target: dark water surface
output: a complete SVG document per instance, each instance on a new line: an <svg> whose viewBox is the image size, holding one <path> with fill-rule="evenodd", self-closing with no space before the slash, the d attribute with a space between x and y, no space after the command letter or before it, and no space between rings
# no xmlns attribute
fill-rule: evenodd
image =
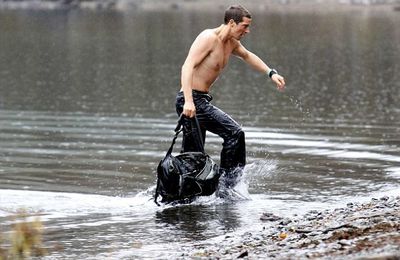
<svg viewBox="0 0 400 260"><path fill-rule="evenodd" d="M379 11L367 8L356 11L332 12L324 14L283 12L275 13L254 12L252 31L242 43L286 76L287 90L283 93L278 92L267 78L250 69L238 59L232 58L228 67L212 89L214 103L229 113L242 124L246 132L248 163L243 180L236 189L242 199L235 201L220 200L213 196L202 198L191 205L159 208L151 201L155 183L155 167L169 146L177 117L174 111L174 97L179 88L180 67L193 39L202 29L219 26L221 19L219 14L173 11L132 13L65 11L41 12L0 10L0 230L8 230L11 220L7 217L22 208L31 213L40 213L46 229L45 245L49 247L59 244L65 249L56 252L50 251L49 259L156 258L175 257L194 244L265 225L258 220L263 212L270 211L280 215L300 214L310 209L322 209L383 194L400 194L400 13ZM217 136L208 135L206 150L218 161L222 141Z"/></svg>

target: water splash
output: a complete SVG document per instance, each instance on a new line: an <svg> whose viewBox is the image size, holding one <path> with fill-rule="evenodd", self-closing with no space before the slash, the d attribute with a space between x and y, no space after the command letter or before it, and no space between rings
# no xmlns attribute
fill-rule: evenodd
<svg viewBox="0 0 400 260"><path fill-rule="evenodd" d="M238 178L237 183L233 188L225 188L225 181L223 177L221 177L219 190L215 193L223 193L222 199L224 202L235 201L248 200L252 200L251 195L249 192L249 187L250 183L262 177L268 177L272 178L277 168L277 162L274 160L259 160L246 165L243 171L243 174Z"/></svg>
<svg viewBox="0 0 400 260"><path fill-rule="evenodd" d="M275 160L269 159L271 160L264 159L266 160L258 160L251 163L247 165L246 166L244 170L244 175L248 182L258 179L261 177L273 178L277 171L277 161Z"/></svg>
<svg viewBox="0 0 400 260"><path fill-rule="evenodd" d="M304 121L308 118L311 118L311 113L309 109L305 107L302 101L294 96L289 94L285 94L283 95L290 99L291 104L293 104L297 110L301 112L302 116L302 121Z"/></svg>

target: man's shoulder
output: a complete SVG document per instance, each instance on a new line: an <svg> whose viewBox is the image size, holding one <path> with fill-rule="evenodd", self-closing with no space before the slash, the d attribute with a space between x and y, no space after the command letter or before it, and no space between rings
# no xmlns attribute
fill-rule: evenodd
<svg viewBox="0 0 400 260"><path fill-rule="evenodd" d="M217 33L216 35L215 30L211 29L206 29L202 31L198 36L199 40L200 39L206 40L213 41L217 39Z"/></svg>

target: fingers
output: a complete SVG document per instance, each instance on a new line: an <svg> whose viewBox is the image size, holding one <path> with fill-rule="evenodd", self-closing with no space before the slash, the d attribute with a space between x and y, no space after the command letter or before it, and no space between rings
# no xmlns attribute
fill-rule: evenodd
<svg viewBox="0 0 400 260"><path fill-rule="evenodd" d="M195 116L196 114L196 110L193 102L185 102L183 109L183 112L182 113L187 117L191 118Z"/></svg>
<svg viewBox="0 0 400 260"><path fill-rule="evenodd" d="M282 76L278 75L276 75L275 79L274 77L274 82L276 83L278 90L282 91L283 89L284 91L285 83L284 78Z"/></svg>
<svg viewBox="0 0 400 260"><path fill-rule="evenodd" d="M279 75L279 77L277 77L278 82L284 85L285 81L284 83L284 78L283 77Z"/></svg>
<svg viewBox="0 0 400 260"><path fill-rule="evenodd" d="M272 79L275 83L277 86L278 90L283 90L285 86L285 82L284 78L280 75L278 74L274 74L273 76L272 74Z"/></svg>
<svg viewBox="0 0 400 260"><path fill-rule="evenodd" d="M184 111L182 112L184 116L185 115L187 117L191 118L195 117L196 114L195 111L186 110L182 110Z"/></svg>

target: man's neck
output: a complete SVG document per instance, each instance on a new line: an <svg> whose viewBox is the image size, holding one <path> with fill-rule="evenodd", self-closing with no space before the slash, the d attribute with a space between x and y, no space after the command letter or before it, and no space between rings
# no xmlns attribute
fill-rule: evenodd
<svg viewBox="0 0 400 260"><path fill-rule="evenodd" d="M222 24L222 25L216 28L215 31L218 37L220 38L222 42L226 42L232 38L230 35L230 27L228 25Z"/></svg>

